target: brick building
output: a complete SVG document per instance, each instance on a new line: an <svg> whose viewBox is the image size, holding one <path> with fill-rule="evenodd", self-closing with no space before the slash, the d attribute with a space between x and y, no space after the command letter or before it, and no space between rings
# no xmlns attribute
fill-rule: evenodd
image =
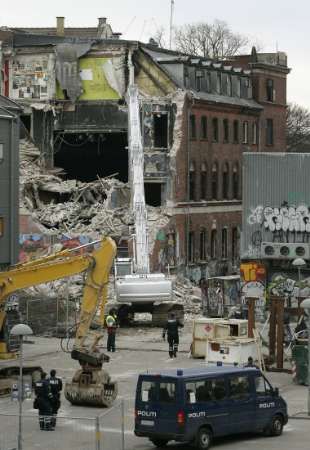
<svg viewBox="0 0 310 450"><path fill-rule="evenodd" d="M90 181L98 175L106 176L117 172L119 180L128 181L127 128L127 115L125 98L128 82L130 66L134 66L135 80L141 95L141 118L145 155L145 191L147 204L164 208L170 217L169 224L157 230L155 245L152 251L152 264L154 269L181 271L198 281L201 277L232 272L238 268L241 219L242 155L243 151L285 151L286 76L289 72L285 53L257 54L254 48L251 55L238 56L229 61L218 62L162 49L152 45L122 40L119 33L113 33L106 20L100 19L97 28L66 29L62 17L55 29L0 29L0 37L3 41L0 59L2 67L2 92L13 98L24 107L23 122L41 151L47 167L59 166L65 169L68 177Z"/></svg>

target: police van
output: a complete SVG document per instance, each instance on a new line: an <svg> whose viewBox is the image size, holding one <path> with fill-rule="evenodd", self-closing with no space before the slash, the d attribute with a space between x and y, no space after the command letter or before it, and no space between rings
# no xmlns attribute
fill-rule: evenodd
<svg viewBox="0 0 310 450"><path fill-rule="evenodd" d="M273 388L260 370L254 367L249 368L208 366L204 368L170 370L158 373L151 373L141 374L138 379L135 406L135 435L148 438L156 447L163 447L170 441L194 443L199 450L208 449L213 437L222 436L246 432L263 432L268 435L277 436L281 434L284 426L288 420L287 406L277 388Z"/></svg>

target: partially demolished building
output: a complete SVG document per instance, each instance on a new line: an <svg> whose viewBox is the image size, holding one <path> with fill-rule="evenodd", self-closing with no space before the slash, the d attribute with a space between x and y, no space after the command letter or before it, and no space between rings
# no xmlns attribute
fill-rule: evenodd
<svg viewBox="0 0 310 450"><path fill-rule="evenodd" d="M114 33L105 18L101 18L97 28L65 28L63 18L57 18L57 28L0 29L0 62L2 73L1 92L23 106L22 123L39 151L40 163L34 173L29 161L24 165L23 200L23 231L27 232L26 211L37 224L40 232L53 233L58 232L73 236L93 231L99 234L103 231L113 235L121 245L128 237L129 213L127 134L127 109L125 100L130 67L134 66L135 82L139 87L141 106L141 120L145 154L145 196L151 211L151 248L153 269L180 271L197 281L202 277L233 272L238 267L242 201L241 196L242 173L241 160L243 151L282 151L285 147L286 77L289 72L285 53L259 54L253 49L251 55L238 56L228 61L218 62L162 49L154 45L122 40L119 33ZM32 174L40 178L40 183L32 184ZM52 216L50 207L61 215ZM49 175L42 175L42 169L49 170ZM84 215L76 212L78 204ZM85 212L86 204L92 211ZM52 173L55 179L47 178Z"/></svg>

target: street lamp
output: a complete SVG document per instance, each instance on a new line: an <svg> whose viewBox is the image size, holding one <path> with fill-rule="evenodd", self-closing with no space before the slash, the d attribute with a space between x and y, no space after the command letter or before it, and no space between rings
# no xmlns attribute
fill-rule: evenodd
<svg viewBox="0 0 310 450"><path fill-rule="evenodd" d="M18 450L22 450L22 413L23 391L23 337L34 334L32 330L28 325L24 324L16 324L11 330L10 334L13 336L19 336L19 342L20 346L19 355L20 366L19 375L19 388L18 392L19 410L19 421L18 442Z"/></svg>
<svg viewBox="0 0 310 450"><path fill-rule="evenodd" d="M307 321L308 339L308 405L307 403L308 409L308 416L310 416L310 298L306 298L301 304L301 308L305 309L307 313Z"/></svg>

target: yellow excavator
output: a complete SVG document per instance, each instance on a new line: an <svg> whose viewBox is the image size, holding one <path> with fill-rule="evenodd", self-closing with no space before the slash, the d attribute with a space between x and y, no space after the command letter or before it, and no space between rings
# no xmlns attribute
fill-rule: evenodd
<svg viewBox="0 0 310 450"><path fill-rule="evenodd" d="M103 336L104 318L104 308L107 296L107 291L110 271L116 252L116 245L111 238L107 237L87 245L93 245L93 252L80 253L83 246L73 249L61 251L26 263L15 265L10 269L0 273L0 359L15 359L18 353L10 351L7 339L8 335L5 331L6 325L6 301L11 294L21 289L74 275L86 271L87 274L84 289L73 349L70 356L79 362L81 367L74 375L72 381L65 384L65 397L73 404L80 405L111 406L117 395L117 385L102 368L103 363L109 361L109 357L100 350L98 345ZM95 318L98 326L96 330L91 330L91 324ZM32 371L38 373L38 367L34 367ZM27 368L27 374L31 373L31 368Z"/></svg>

